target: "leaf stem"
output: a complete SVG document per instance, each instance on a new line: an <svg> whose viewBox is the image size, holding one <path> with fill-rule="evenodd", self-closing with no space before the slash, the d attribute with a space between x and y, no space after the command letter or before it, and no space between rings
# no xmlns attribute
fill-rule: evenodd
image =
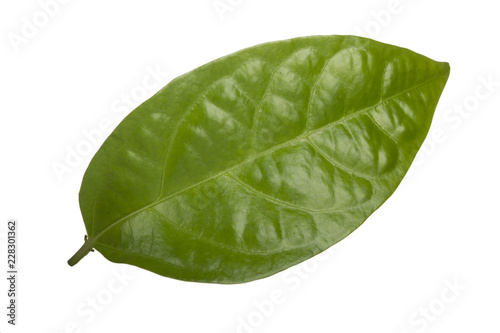
<svg viewBox="0 0 500 333"><path fill-rule="evenodd" d="M93 242L89 239L87 239L81 248L68 260L68 264L71 266L75 265L93 249Z"/></svg>

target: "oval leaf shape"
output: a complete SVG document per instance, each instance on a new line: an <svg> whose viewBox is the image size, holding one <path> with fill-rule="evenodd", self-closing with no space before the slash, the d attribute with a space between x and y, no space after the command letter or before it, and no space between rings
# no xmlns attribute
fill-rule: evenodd
<svg viewBox="0 0 500 333"><path fill-rule="evenodd" d="M68 263L72 266L94 247L112 262L131 264L165 276L188 281L223 283L241 283L269 276L315 255L343 239L359 226L393 193L408 169L427 133L439 98L449 75L449 64L432 60L409 50L354 36L314 36L268 43L252 47L213 61L177 78L128 115L107 139L92 160L85 174L80 191L80 206L88 236L84 245Z"/></svg>

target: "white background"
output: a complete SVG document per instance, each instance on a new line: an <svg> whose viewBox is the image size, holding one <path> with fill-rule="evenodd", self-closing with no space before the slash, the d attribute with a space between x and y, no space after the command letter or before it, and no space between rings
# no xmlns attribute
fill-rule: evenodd
<svg viewBox="0 0 500 333"><path fill-rule="evenodd" d="M1 243L0 267L5 267L5 223L10 217L19 219L20 264L18 326L6 325L6 285L0 283L0 332L248 332L381 332L388 333L441 332L499 332L500 294L499 152L500 56L498 7L493 0L458 1L408 0L319 1L209 0L184 1L132 0L97 1L59 0L57 8L49 5L50 18L41 9L49 0L2 1L0 8L0 94L1 176L0 199ZM359 34L407 48L451 65L451 75L436 112L430 134L412 169L393 196L354 233L321 256L272 277L241 285L221 285L190 283L165 278L137 268L108 262L97 252L91 253L72 269L65 262L82 245L85 232L76 197L85 168L104 138L99 138L103 119L113 129L132 108L125 106L125 97L131 93L134 106L146 99L173 78L220 56L263 42L317 34ZM66 163L73 150L88 151ZM68 167L62 175L53 169L60 164ZM157 70L163 72L154 81L149 72ZM93 133L94 142L90 143L83 132ZM125 283L114 276L126 274ZM226 11L216 11L214 3Z"/></svg>

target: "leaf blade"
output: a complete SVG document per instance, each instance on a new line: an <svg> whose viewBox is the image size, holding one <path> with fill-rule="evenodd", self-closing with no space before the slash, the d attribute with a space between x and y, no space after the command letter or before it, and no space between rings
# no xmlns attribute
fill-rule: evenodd
<svg viewBox="0 0 500 333"><path fill-rule="evenodd" d="M410 51L356 37L324 36L297 39L266 44L244 50L206 65L173 81L124 120L106 142L93 160L86 173L80 194L81 207L89 236L95 248L111 261L131 263L163 275L190 281L237 283L267 276L320 252L342 239L356 228L391 195L404 175L426 134L436 105L449 73L449 65L435 62ZM175 111L166 100L176 93L185 99ZM143 158L146 140L153 140L155 149L147 149ZM134 175L140 175L141 184L134 184ZM190 94L189 85L195 85L196 94ZM332 49L321 49L327 43ZM214 79L215 69L221 73Z"/></svg>

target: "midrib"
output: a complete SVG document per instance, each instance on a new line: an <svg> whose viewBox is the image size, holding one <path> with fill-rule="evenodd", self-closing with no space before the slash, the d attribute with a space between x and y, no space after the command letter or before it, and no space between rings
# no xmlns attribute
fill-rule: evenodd
<svg viewBox="0 0 500 333"><path fill-rule="evenodd" d="M447 74L444 73L416 85L403 91L386 98L374 105L355 112L347 116L311 131L300 135L292 139L254 155L239 163L217 174L192 185L186 188L169 195L161 199L156 200L150 204L143 207L127 215L112 223L98 234L91 238L88 240L94 243L108 230L135 215L139 214L148 209L175 196L191 189L199 185L210 181L234 170L245 164L272 153L277 150L289 145L300 141L323 130L344 122L361 114L369 111L387 102L413 90L417 89Z"/></svg>

